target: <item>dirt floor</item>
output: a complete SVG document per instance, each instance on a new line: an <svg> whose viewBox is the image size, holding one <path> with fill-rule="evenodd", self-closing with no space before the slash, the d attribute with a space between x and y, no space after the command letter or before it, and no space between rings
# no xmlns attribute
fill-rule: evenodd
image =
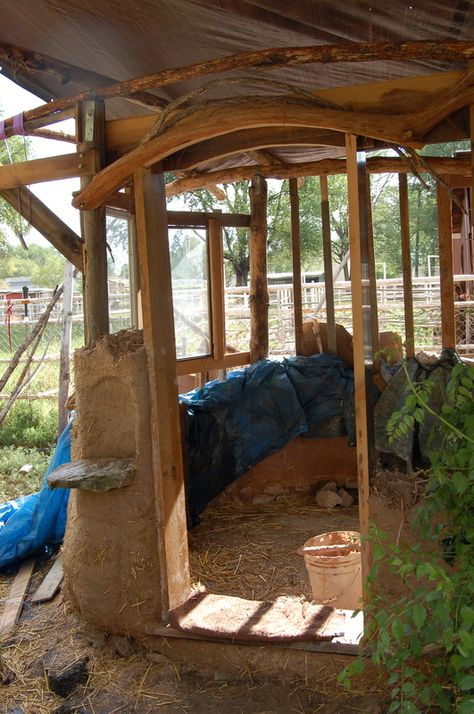
<svg viewBox="0 0 474 714"><path fill-rule="evenodd" d="M161 711L173 713L273 714L306 713L349 714L354 712L380 714L386 711L385 692L375 676L356 684L357 690L349 694L337 683L337 674L349 660L347 656L304 653L311 661L310 674L299 676L285 671L290 651L281 650L281 676L268 676L264 670L243 665L231 672L218 666L222 645L215 645L206 670L173 652L174 641L161 639L155 651L147 651L125 638L114 638L95 631L81 621L59 594L52 602L35 606L27 600L15 635L0 648L0 713L5 714L30 714L84 712L91 714L148 713ZM310 537L327 530L346 529L357 530L358 519L356 507L331 511L316 508L310 500L249 506L244 515L229 504L208 510L191 536L191 564L193 577L212 592L262 599L285 595L309 597L310 591L303 559L296 551ZM47 671L60 675L71 667L76 670L71 693L60 696L52 690L58 687L47 675ZM51 565L50 561L36 568L28 593L33 592ZM6 597L13 577L0 576L0 601Z"/></svg>
<svg viewBox="0 0 474 714"><path fill-rule="evenodd" d="M326 532L338 530L359 531L358 506L330 509L318 508L314 502L314 497L265 501L261 504L237 507L233 502L206 509L199 526L193 529L190 540L190 558L191 576L195 583L200 583L210 592L258 600L271 600L284 595L311 598L311 591L303 557L296 552L312 537Z"/></svg>

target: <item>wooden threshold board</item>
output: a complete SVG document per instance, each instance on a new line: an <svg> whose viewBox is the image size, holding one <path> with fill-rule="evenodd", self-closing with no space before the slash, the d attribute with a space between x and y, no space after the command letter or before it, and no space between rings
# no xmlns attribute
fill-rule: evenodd
<svg viewBox="0 0 474 714"><path fill-rule="evenodd" d="M146 634L157 637L179 639L204 642L210 642L214 644L247 646L254 647L267 647L315 652L336 654L359 655L359 645L355 643L343 642L338 641L334 642L321 641L317 642L262 642L234 639L213 638L194 635L180 631L170 627L162 626L145 628Z"/></svg>

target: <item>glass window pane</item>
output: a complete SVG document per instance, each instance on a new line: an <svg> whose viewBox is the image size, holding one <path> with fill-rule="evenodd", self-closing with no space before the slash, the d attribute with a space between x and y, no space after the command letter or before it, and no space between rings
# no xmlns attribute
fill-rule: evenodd
<svg viewBox="0 0 474 714"><path fill-rule="evenodd" d="M207 238L207 231L203 228L186 228L182 229L169 229L169 236L173 299L175 325L177 358L181 359L207 355L211 354L211 342L208 275Z"/></svg>

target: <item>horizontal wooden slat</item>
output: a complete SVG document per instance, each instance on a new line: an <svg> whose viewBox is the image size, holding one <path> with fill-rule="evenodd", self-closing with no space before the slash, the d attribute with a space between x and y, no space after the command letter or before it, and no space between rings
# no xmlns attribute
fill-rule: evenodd
<svg viewBox="0 0 474 714"><path fill-rule="evenodd" d="M76 153L67 154L0 166L0 190L39 183L76 177L91 174L91 152L86 152L81 156Z"/></svg>
<svg viewBox="0 0 474 714"><path fill-rule="evenodd" d="M250 363L250 352L240 352L226 355L220 360L215 360L210 356L177 361L176 366L176 372L177 376L182 376L210 370L214 370L246 365Z"/></svg>

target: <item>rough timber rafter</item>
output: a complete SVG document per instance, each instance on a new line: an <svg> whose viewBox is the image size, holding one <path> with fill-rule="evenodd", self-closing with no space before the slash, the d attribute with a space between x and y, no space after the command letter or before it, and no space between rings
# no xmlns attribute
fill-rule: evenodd
<svg viewBox="0 0 474 714"><path fill-rule="evenodd" d="M405 61L426 59L444 61L457 61L466 62L474 57L474 42L442 41L422 41L391 43L355 43L298 47L275 48L235 54L227 57L171 69L134 79L116 83L100 89L100 93L96 92L84 92L74 97L69 97L56 100L48 105L36 108L25 113L25 120L35 119L61 110L83 100L96 96L104 99L129 95L152 88L237 69L249 68L270 69L284 65L296 65L318 63L362 62L382 60L398 60ZM11 130L12 118L6 120L6 130Z"/></svg>
<svg viewBox="0 0 474 714"><path fill-rule="evenodd" d="M57 60L49 56L7 43L0 41L0 62L8 67L17 75L29 77L34 72L53 77L60 80L61 84L78 83L93 88L99 88L115 84L113 79L93 71L78 67L69 63ZM155 106L161 108L166 105L166 101L152 94L143 92L138 92L124 98L142 106L151 107Z"/></svg>
<svg viewBox="0 0 474 714"><path fill-rule="evenodd" d="M16 189L0 189L0 195L17 211L63 255L79 270L83 272L83 243L81 238L51 210L44 204L27 188Z"/></svg>
<svg viewBox="0 0 474 714"><path fill-rule="evenodd" d="M270 165L261 165L258 173L267 178L283 179L313 176L346 174L346 159L324 159L319 161L294 164L285 164L277 163ZM241 166L237 167L179 179L170 183L166 187L167 196L172 197L182 193L218 183L229 183L240 180L250 180L255 173L255 166ZM470 159L443 157L424 157L432 170L442 174L470 176ZM366 168L369 173L410 173L411 169L410 165L397 157L372 157L367 160ZM420 171L428 172L426 167L421 167Z"/></svg>
<svg viewBox="0 0 474 714"><path fill-rule="evenodd" d="M78 208L89 209L99 206L114 192L130 180L134 170L140 166L150 166L173 153L195 143L240 129L267 126L298 126L312 128L335 129L345 132L354 131L361 135L403 145L420 146L419 141L413 137L412 126L409 115L396 116L350 112L319 107L308 101L301 101L279 96L280 97L241 98L238 102L238 111L234 101L215 102L208 106L187 112L173 123L158 136L147 143L141 145L96 175L87 188L74 198L73 205Z"/></svg>

